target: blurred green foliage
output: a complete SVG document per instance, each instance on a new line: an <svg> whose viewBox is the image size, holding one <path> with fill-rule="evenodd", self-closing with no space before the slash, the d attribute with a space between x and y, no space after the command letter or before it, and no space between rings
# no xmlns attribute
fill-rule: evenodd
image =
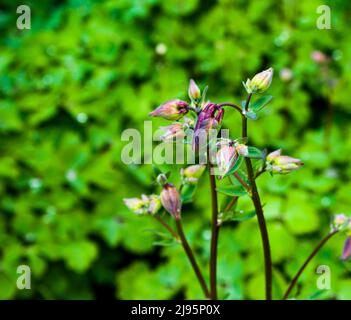
<svg viewBox="0 0 351 320"><path fill-rule="evenodd" d="M209 85L208 97L215 102L239 102L245 92L240 82L271 65L276 71L270 92L275 98L258 120L249 122L250 144L262 148L283 148L285 153L303 160L306 166L289 176L260 176L259 184L270 234L274 263L274 297L280 298L290 279L321 236L327 233L331 215L338 212L351 213L351 170L349 165L351 150L350 104L351 80L351 36L348 31L351 24L351 3L346 0L323 1L331 7L332 30L316 29L318 0L301 1L281 0L220 0L216 1L182 0L116 0L25 1L32 9L32 30L16 30L17 1L2 0L0 9L0 298L75 298L114 297L124 299L202 298L201 290L179 245L154 247L155 236L153 231L164 232L152 219L135 217L122 203L122 199L156 191L151 165L128 167L121 162L120 153L126 142L121 142L121 132L127 128L142 128L148 112L164 101L173 98L186 98L188 79L192 76L202 87ZM220 233L218 273L221 299L259 299L264 297L262 252L256 219L225 225ZM350 264L339 261L344 237L336 236L317 256L301 278L300 298L351 299ZM185 206L183 217L187 235L207 276L210 232L209 227L210 217L207 179L202 179L194 203ZM16 269L19 264L28 264L32 271L32 290L16 289ZM317 292L315 267L325 264L331 268L331 290ZM240 128L238 116L228 110L224 124L234 136L239 136ZM318 49L328 55L328 62L321 64L311 60L311 53ZM252 210L250 199L242 198L239 208ZM292 72L290 81L283 77L287 67ZM165 122L153 118L154 129ZM174 168L172 179L179 168Z"/></svg>

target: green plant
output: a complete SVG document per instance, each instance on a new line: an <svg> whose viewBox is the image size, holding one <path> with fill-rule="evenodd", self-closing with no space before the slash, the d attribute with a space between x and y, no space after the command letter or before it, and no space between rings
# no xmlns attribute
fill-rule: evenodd
<svg viewBox="0 0 351 320"><path fill-rule="evenodd" d="M301 160L280 154L282 150L277 150L268 154L254 147L245 145L249 141L248 126L248 120L258 120L258 113L272 100L272 96L268 95L262 96L252 101L253 95L263 93L270 87L274 70L270 68L254 76L252 80L248 80L243 84L248 94L246 100L242 101L241 106L229 102L221 103L213 103L206 100L207 86L202 94L194 80L190 80L188 94L190 99L190 103L177 99L167 101L148 115L178 121L162 129L167 132L162 136L164 143L191 144L194 154L200 163L181 170L181 184L178 189L168 181L167 173L160 173L157 178L157 182L163 187L160 195L142 196L142 198L124 199L125 204L135 213L139 215L151 215L167 229L177 242L182 245L204 293L205 297L214 300L218 299L217 290L217 267L218 237L220 228L223 223L235 220L243 221L252 218L252 214L241 215L235 210L235 206L242 195L249 195L255 209L260 231L264 256L266 299L272 300L272 259L269 236L260 195L255 180L264 173L279 174L287 174L300 168L303 164ZM184 232L182 224L182 201L191 199L195 194L195 187L204 170L205 163L209 173L211 200L212 206L209 281L209 289ZM332 230L316 247L295 276L284 295L284 299L288 298L298 279L308 264L319 250L333 235L342 230L351 231L351 219L343 215L338 215L335 220ZM242 121L242 134L240 138L234 140L227 138L218 137L219 131L224 115L224 107L231 107L240 114ZM172 215L176 223L177 232L173 230L159 214L161 203L165 210ZM218 192L232 197L229 202L225 198L224 210L219 213L218 198ZM350 238L347 238L342 258L347 259L351 257ZM223 187L217 187L215 175L221 180L227 179L231 183ZM191 118L182 121L186 113L191 113ZM245 162L246 172L241 169Z"/></svg>

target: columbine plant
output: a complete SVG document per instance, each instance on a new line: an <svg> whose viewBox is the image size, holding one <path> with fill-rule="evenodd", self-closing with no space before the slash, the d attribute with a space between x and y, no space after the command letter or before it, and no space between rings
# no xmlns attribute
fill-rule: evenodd
<svg viewBox="0 0 351 320"><path fill-rule="evenodd" d="M273 75L273 69L269 68L243 83L247 93L247 97L239 106L232 103L213 103L206 100L207 87L201 92L194 80L190 80L188 94L190 99L189 103L178 99L170 100L161 105L148 115L155 117L159 117L175 122L161 128L164 132L160 139L165 142L174 141L178 143L191 144L192 151L199 157L205 155L206 163L201 163L182 168L180 172L181 180L181 185L177 187L168 181L167 173L159 173L157 180L162 189L159 195L144 195L140 198L124 199L125 204L137 215L150 215L165 227L174 239L182 245L206 298L211 299L217 299L217 257L218 233L222 224L229 221L242 221L251 217L251 214L243 215L238 214L234 209L241 195L249 195L252 201L258 221L262 242L265 271L265 292L267 301L272 299L272 260L268 233L262 205L256 183L256 179L267 171L271 174L287 174L300 168L303 164L301 160L284 155L281 149L268 153L246 144L249 140L248 131L248 120L256 120L259 112L272 100L272 96L268 95L260 96L252 101L255 95L264 93L270 87ZM212 201L209 286L202 273L195 256L185 236L182 225L182 203L190 200L206 167L209 173L211 201ZM292 280L283 298L287 299L301 274L315 255L326 242L338 232L344 232L347 236L342 256L343 261L351 257L351 219L342 214L335 216L330 232L316 247ZM242 131L241 136L234 139L227 137L223 138L218 136L226 107L232 108L240 114ZM172 228L161 215L162 207L172 216L175 222L176 229ZM219 210L217 195L219 191L227 196L223 209ZM229 185L217 187L216 176L221 182L228 179Z"/></svg>

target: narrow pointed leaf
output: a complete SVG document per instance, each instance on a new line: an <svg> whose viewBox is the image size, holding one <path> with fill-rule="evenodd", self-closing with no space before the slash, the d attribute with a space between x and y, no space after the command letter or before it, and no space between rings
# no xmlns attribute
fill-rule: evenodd
<svg viewBox="0 0 351 320"><path fill-rule="evenodd" d="M270 95L266 95L262 97L261 97L250 104L249 111L257 112L263 109L273 98L274 97Z"/></svg>
<svg viewBox="0 0 351 320"><path fill-rule="evenodd" d="M241 186L227 185L228 186L218 187L216 188L217 192L222 193L229 196L242 196L247 194L246 190L242 187Z"/></svg>
<svg viewBox="0 0 351 320"><path fill-rule="evenodd" d="M230 175L235 172L239 169L243 161L243 157L241 156L239 156L233 167L231 169L225 176L225 177Z"/></svg>

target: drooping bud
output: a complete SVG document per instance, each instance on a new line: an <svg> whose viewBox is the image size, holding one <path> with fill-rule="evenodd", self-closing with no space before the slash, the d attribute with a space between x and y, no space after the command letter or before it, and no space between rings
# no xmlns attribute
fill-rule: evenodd
<svg viewBox="0 0 351 320"><path fill-rule="evenodd" d="M253 80L247 79L246 83L243 83L244 86L248 93L261 93L267 90L269 87L272 81L273 75L273 68L269 68L269 69L263 71L255 75L252 79Z"/></svg>
<svg viewBox="0 0 351 320"><path fill-rule="evenodd" d="M167 120L178 120L184 116L188 111L188 109L189 105L185 102L181 100L177 99L173 99L175 100L170 100L164 103L157 108L153 111L149 113L149 116L161 117Z"/></svg>
<svg viewBox="0 0 351 320"><path fill-rule="evenodd" d="M189 87L188 92L189 97L191 100L198 101L201 97L201 92L199 88L196 84L194 80L192 79L190 79Z"/></svg>
<svg viewBox="0 0 351 320"><path fill-rule="evenodd" d="M301 160L287 156L283 155L281 155L281 149L279 149L269 154L266 159L266 170L271 172L273 173L286 174L296 170L300 168L303 164Z"/></svg>
<svg viewBox="0 0 351 320"><path fill-rule="evenodd" d="M172 215L178 220L180 219L181 209L181 200L180 195L176 188L170 183L167 183L163 186L160 197L161 198L161 202L166 211L167 211Z"/></svg>
<svg viewBox="0 0 351 320"><path fill-rule="evenodd" d="M221 123L224 115L224 108L219 107L212 103L208 103L199 115L195 126L193 139L192 146L194 151L197 152L200 146L203 142L207 142L207 136L210 129L217 129Z"/></svg>
<svg viewBox="0 0 351 320"><path fill-rule="evenodd" d="M347 259L351 258L351 237L348 237L345 242L343 250L341 259L344 260L349 260Z"/></svg>
<svg viewBox="0 0 351 320"><path fill-rule="evenodd" d="M184 125L182 123L176 122L168 126L160 127L161 131L162 130L166 132L159 138L163 141L166 142L175 141L173 140L179 141L184 139L186 135L184 129L183 130Z"/></svg>
<svg viewBox="0 0 351 320"><path fill-rule="evenodd" d="M183 177L185 183L196 184L201 176L205 170L206 166L204 165L191 165L184 169L182 168L180 172L182 177Z"/></svg>
<svg viewBox="0 0 351 320"><path fill-rule="evenodd" d="M149 195L151 196L142 195L142 199L136 198L127 198L123 199L124 202L127 207L137 215L152 214L152 215L156 213L160 209L161 205L160 198L156 195Z"/></svg>
<svg viewBox="0 0 351 320"><path fill-rule="evenodd" d="M219 173L219 179L221 179L232 169L238 158L238 154L236 149L232 142L230 142L226 144L222 144L217 152L216 157L217 166Z"/></svg>

